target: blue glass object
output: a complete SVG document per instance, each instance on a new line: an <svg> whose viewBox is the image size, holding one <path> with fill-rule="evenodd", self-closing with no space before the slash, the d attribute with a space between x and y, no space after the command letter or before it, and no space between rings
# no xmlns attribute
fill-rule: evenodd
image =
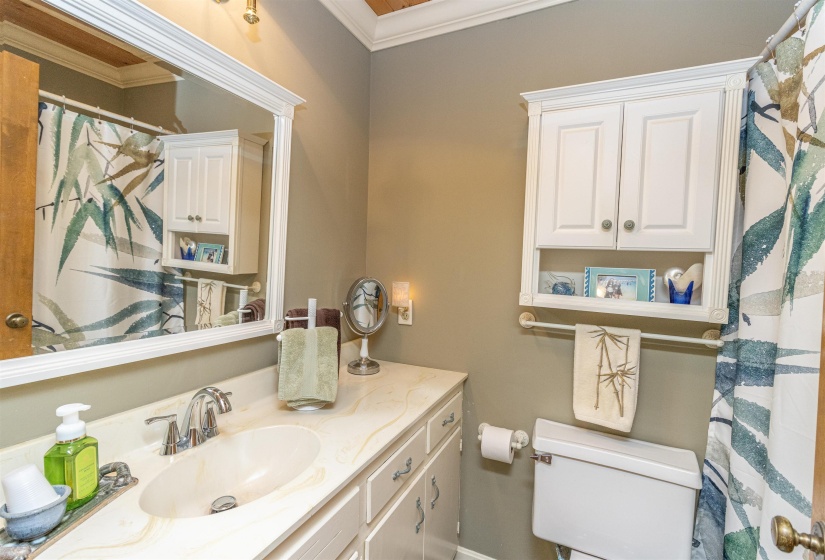
<svg viewBox="0 0 825 560"><path fill-rule="evenodd" d="M669 293L670 302L676 304L690 304L693 290L694 282L690 282L687 288L684 292L677 292L673 284L672 280L668 279Z"/></svg>
<svg viewBox="0 0 825 560"><path fill-rule="evenodd" d="M561 281L556 281L552 286L551 290L552 294L568 296L572 296L575 292L575 288L573 284L569 282Z"/></svg>
<svg viewBox="0 0 825 560"><path fill-rule="evenodd" d="M184 260L194 261L195 259L195 254L191 247L187 248L186 252L185 253L182 247L178 250L180 250L181 258Z"/></svg>

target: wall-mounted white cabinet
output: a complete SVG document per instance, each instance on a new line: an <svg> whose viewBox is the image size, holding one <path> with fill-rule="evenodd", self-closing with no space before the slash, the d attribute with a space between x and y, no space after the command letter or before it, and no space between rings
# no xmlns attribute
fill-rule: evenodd
<svg viewBox="0 0 825 560"><path fill-rule="evenodd" d="M519 304L724 323L728 320L727 298L734 199L736 194L740 117L747 72L756 59L737 61L602 82L527 93L529 122L522 279ZM574 296L546 293L539 284L542 273L569 276L580 271L552 270L541 251L587 249L700 254L706 270L699 305L593 299L578 291ZM588 259L589 251L582 251L580 268L606 266ZM668 260L660 254L650 260Z"/></svg>
<svg viewBox="0 0 825 560"><path fill-rule="evenodd" d="M164 216L164 266L208 271L229 274L255 273L258 269L258 259L263 153L266 141L260 138L242 135L236 130L163 136L166 165ZM221 263L200 262L182 259L179 252L180 239L187 236L197 242L224 244L224 256Z"/></svg>

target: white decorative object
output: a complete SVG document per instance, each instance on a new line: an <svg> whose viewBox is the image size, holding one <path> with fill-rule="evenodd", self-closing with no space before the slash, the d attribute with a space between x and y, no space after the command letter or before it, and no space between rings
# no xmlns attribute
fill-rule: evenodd
<svg viewBox="0 0 825 560"><path fill-rule="evenodd" d="M727 321L727 299L734 198L736 194L740 113L747 71L758 60L754 58L523 94L528 103L528 153L520 305L721 323ZM703 270L693 271L694 287L705 285L699 305L679 305L660 302L615 301L608 307L593 299L541 293L539 264L543 249L579 249L583 247L612 250L704 252Z"/></svg>
<svg viewBox="0 0 825 560"><path fill-rule="evenodd" d="M32 511L55 501L58 497L57 493L37 467L31 463L8 472L2 479L2 486L6 501L6 510L10 513L14 514Z"/></svg>
<svg viewBox="0 0 825 560"><path fill-rule="evenodd" d="M267 281L267 320L218 329L212 329L79 349L57 354L47 354L0 361L0 388L8 387L247 339L279 332L283 317L283 300L292 122L295 106L304 103L303 99L138 2L126 2L119 0L47 0L47 4L57 7L68 14L179 68L272 112L274 120L271 204L272 211L269 241Z"/></svg>
<svg viewBox="0 0 825 560"><path fill-rule="evenodd" d="M207 271L233 275L258 272L258 256L263 148L266 141L258 137L242 135L236 130L163 136L167 169L165 183L164 218L164 247L163 266ZM227 256L226 263L219 263L183 260L177 250L178 241L184 233L198 239L198 234L212 234L222 240Z"/></svg>
<svg viewBox="0 0 825 560"><path fill-rule="evenodd" d="M684 273L684 269L677 267L673 267L666 270L662 275L662 282L665 289L669 291L669 281L671 281L675 284L676 280Z"/></svg>
<svg viewBox="0 0 825 560"><path fill-rule="evenodd" d="M688 288L689 284L693 281L693 289L694 293L701 288L703 282L704 268L703 263L697 263L693 265L686 271L675 279L674 286L678 292L685 292Z"/></svg>

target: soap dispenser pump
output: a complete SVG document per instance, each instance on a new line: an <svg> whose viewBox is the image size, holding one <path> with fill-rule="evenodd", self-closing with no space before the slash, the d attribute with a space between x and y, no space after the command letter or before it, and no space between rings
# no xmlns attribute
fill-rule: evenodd
<svg viewBox="0 0 825 560"><path fill-rule="evenodd" d="M79 417L79 412L91 409L90 405L74 403L59 407L56 411L56 415L63 418L63 422L56 429L56 444L44 455L44 474L52 485L68 485L72 490L67 502L67 510L72 510L90 501L97 493L99 480L98 441L86 435L86 424Z"/></svg>

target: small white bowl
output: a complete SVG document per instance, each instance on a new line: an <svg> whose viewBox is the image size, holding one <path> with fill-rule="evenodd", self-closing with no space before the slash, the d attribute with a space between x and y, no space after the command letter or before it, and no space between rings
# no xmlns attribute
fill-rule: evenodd
<svg viewBox="0 0 825 560"><path fill-rule="evenodd" d="M5 504L0 509L0 517L6 520L6 531L10 537L18 541L30 541L48 533L58 525L62 520L66 510L67 500L71 493L71 487L64 485L54 485L53 488L58 496L56 500L39 508L27 512L15 513L9 513Z"/></svg>

